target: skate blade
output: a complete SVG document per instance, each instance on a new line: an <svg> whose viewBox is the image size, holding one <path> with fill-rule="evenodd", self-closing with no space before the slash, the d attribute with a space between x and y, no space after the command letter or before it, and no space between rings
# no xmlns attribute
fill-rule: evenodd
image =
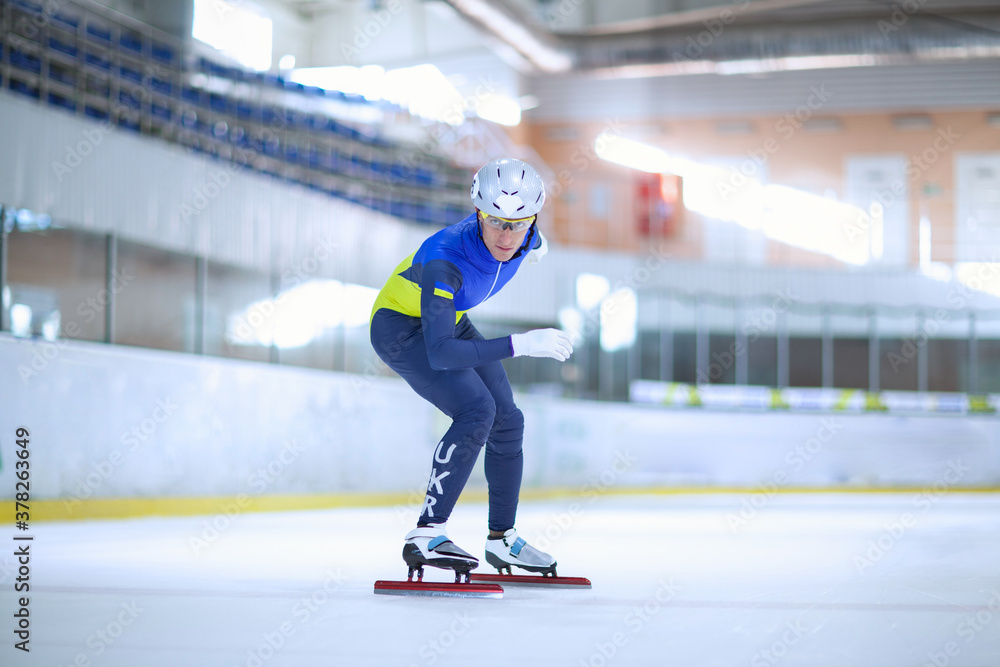
<svg viewBox="0 0 1000 667"><path fill-rule="evenodd" d="M591 589L592 585L589 579L581 577L571 577L531 575L485 574L470 574L470 582L483 584L494 583L505 585L524 586L530 586L552 588Z"/></svg>
<svg viewBox="0 0 1000 667"><path fill-rule="evenodd" d="M411 595L441 597L466 597L489 598L502 598L503 588L499 585L487 583L455 583L408 581L391 581L379 580L374 583L374 594L397 595Z"/></svg>

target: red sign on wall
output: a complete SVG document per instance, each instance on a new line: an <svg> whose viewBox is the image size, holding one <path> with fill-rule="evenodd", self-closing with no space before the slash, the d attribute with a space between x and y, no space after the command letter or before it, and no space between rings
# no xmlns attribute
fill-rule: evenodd
<svg viewBox="0 0 1000 667"><path fill-rule="evenodd" d="M682 206L682 182L679 176L668 174L659 174L637 173L635 177L635 202L638 232L641 236L648 237L665 238L674 236L679 229Z"/></svg>

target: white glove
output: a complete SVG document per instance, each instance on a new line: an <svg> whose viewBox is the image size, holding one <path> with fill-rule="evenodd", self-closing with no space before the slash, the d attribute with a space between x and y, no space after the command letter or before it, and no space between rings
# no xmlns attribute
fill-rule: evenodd
<svg viewBox="0 0 1000 667"><path fill-rule="evenodd" d="M537 232L540 242L539 247L530 250L527 256L527 261L529 265L534 265L540 262L548 250L547 241L539 229Z"/></svg>
<svg viewBox="0 0 1000 667"><path fill-rule="evenodd" d="M573 345L569 335L558 329L548 328L532 330L522 334L514 334L510 336L514 357L524 356L553 358L562 361L567 360L573 351Z"/></svg>

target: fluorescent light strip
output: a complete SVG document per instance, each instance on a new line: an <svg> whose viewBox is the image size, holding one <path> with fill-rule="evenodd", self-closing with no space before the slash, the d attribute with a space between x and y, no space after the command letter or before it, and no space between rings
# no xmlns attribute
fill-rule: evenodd
<svg viewBox="0 0 1000 667"><path fill-rule="evenodd" d="M605 137L595 143L595 151L602 159L645 172L677 175L684 179L683 197L685 208L709 218L734 223L752 230L759 230L767 237L783 243L833 257L846 263L863 265L870 260L873 221L868 213L855 207L786 186L771 184L765 185L754 179L732 171L670 155L661 149L622 137Z"/></svg>

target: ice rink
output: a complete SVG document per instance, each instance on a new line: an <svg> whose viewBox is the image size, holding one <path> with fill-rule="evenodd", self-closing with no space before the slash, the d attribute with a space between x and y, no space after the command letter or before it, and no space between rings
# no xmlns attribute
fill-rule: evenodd
<svg viewBox="0 0 1000 667"><path fill-rule="evenodd" d="M508 587L502 600L375 596L373 581L406 577L399 552L414 515L410 508L351 509L288 513L36 524L31 548L30 655L14 650L12 628L14 561L7 547L2 558L3 665L195 666L430 665L634 665L749 666L782 665L890 667L1000 666L1000 496L906 492L887 494L838 494L594 496L522 504L518 525L523 536L557 555L562 575L590 577L593 590L544 590ZM482 557L486 506L461 502L448 527L455 542ZM430 571L428 578L447 580L447 573Z"/></svg>

